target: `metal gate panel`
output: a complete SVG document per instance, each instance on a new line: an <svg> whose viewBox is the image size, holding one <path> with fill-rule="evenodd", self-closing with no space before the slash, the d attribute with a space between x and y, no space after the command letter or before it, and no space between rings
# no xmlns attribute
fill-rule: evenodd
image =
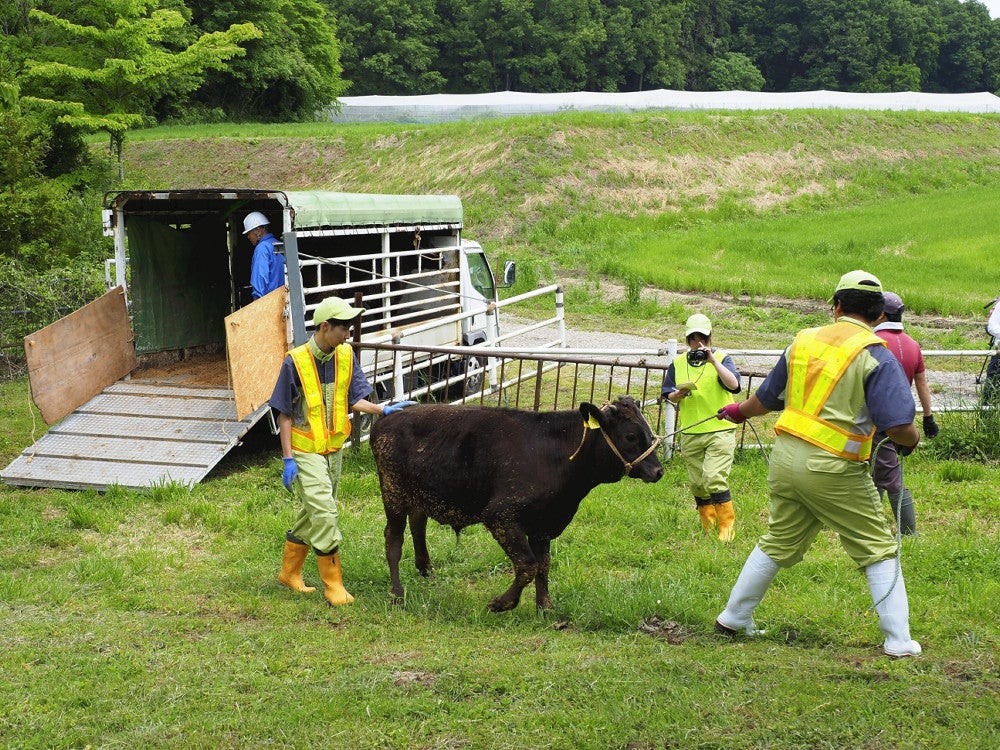
<svg viewBox="0 0 1000 750"><path fill-rule="evenodd" d="M97 396L79 409L81 413L123 415L141 418L148 416L226 421L230 420L235 422L235 408L231 399L223 400L203 397L195 395L139 396L116 394L106 392Z"/></svg>
<svg viewBox="0 0 1000 750"><path fill-rule="evenodd" d="M24 463L22 456L9 465L2 474L3 480L8 484L32 487L44 487L66 489L92 489L104 491L113 486L117 485L132 489L142 489L170 482L176 482L187 485L198 483L207 472L200 467L167 467L153 464L86 460L82 459L73 460L69 472L67 458L38 457L29 463Z"/></svg>
<svg viewBox="0 0 1000 750"><path fill-rule="evenodd" d="M211 443L223 445L230 443L235 435L242 429L242 423L148 417L139 420L133 417L115 415L89 414L78 412L69 416L48 431L48 435L91 435L95 437L121 437L130 435L135 439L182 439L191 443Z"/></svg>
<svg viewBox="0 0 1000 750"><path fill-rule="evenodd" d="M243 420L237 420L232 392L227 389L188 387L146 381L141 383L120 382L110 386L52 428L3 470L0 475L5 483L22 486L104 490L113 485L139 489L169 482L192 484L201 481L209 472L268 411L265 405Z"/></svg>
<svg viewBox="0 0 1000 750"><path fill-rule="evenodd" d="M203 443L190 443L185 440L174 440L150 439L139 441L131 437L118 437L85 435L47 434L46 439L36 444L31 454L36 458L40 456L88 460L134 462L141 456L141 463L171 466L204 467L206 471L226 452L226 446L210 445Z"/></svg>

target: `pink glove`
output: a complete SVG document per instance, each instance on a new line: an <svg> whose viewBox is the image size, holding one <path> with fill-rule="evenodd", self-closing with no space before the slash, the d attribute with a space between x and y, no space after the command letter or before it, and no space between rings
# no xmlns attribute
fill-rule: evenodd
<svg viewBox="0 0 1000 750"><path fill-rule="evenodd" d="M747 418L740 410L738 403L732 403L720 408L717 413L717 418L721 420L727 420L737 424L741 424L745 422Z"/></svg>

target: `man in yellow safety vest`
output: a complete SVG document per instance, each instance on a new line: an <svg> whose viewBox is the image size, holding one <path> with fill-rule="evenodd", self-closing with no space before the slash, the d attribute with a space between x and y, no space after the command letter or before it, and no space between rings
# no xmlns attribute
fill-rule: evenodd
<svg viewBox="0 0 1000 750"><path fill-rule="evenodd" d="M269 403L278 414L279 434L284 464L283 483L298 499L301 506L295 522L287 532L279 582L298 592L308 593L316 590L303 582L302 568L310 546L316 551L318 572L324 585L324 596L330 605L350 604L355 598L344 588L339 551L342 536L338 523L337 495L342 463L341 448L350 434L349 410L377 415L387 414L415 403L410 401L381 406L366 399L374 391L347 340L351 324L364 311L337 297L329 297L316 306L313 317L314 334L306 343L291 350L285 358Z"/></svg>
<svg viewBox="0 0 1000 750"><path fill-rule="evenodd" d="M883 311L883 290L879 279L859 269L842 275L832 298L834 324L801 331L754 395L745 401L720 408L718 417L738 423L770 411L783 410L775 427L776 437L769 464L770 513L767 530L747 559L716 624L720 632L758 634L752 615L779 569L799 563L823 525L838 533L843 548L865 573L884 637L883 652L894 657L919 656L922 647L910 637L908 599L896 556L897 546L866 464L876 429L887 434L905 456L919 443L911 388L899 362L871 329Z"/></svg>

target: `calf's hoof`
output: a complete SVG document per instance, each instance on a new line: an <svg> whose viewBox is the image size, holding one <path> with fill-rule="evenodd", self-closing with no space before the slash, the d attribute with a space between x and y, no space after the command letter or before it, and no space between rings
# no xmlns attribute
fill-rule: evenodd
<svg viewBox="0 0 1000 750"><path fill-rule="evenodd" d="M494 612L500 612L512 610L516 607L518 603L516 600L511 601L503 596L499 596L491 600L487 607Z"/></svg>
<svg viewBox="0 0 1000 750"><path fill-rule="evenodd" d="M536 600L536 609L544 611L550 611L554 609L553 602L549 596L545 596Z"/></svg>
<svg viewBox="0 0 1000 750"><path fill-rule="evenodd" d="M390 594L390 602L395 606L403 606L405 602L404 590L401 587L399 590L393 589Z"/></svg>

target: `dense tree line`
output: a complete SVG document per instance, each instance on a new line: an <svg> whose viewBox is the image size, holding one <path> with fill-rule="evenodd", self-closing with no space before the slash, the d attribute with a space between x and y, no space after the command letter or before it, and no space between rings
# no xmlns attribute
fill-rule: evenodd
<svg viewBox="0 0 1000 750"><path fill-rule="evenodd" d="M699 90L741 89L775 91L824 89L865 92L906 90L953 93L1000 90L1000 20L991 20L985 7L975 0L608 0L366 0L325 0L338 22L344 78L351 82L350 95L460 93L506 90L541 92L577 91L629 91L656 88Z"/></svg>

